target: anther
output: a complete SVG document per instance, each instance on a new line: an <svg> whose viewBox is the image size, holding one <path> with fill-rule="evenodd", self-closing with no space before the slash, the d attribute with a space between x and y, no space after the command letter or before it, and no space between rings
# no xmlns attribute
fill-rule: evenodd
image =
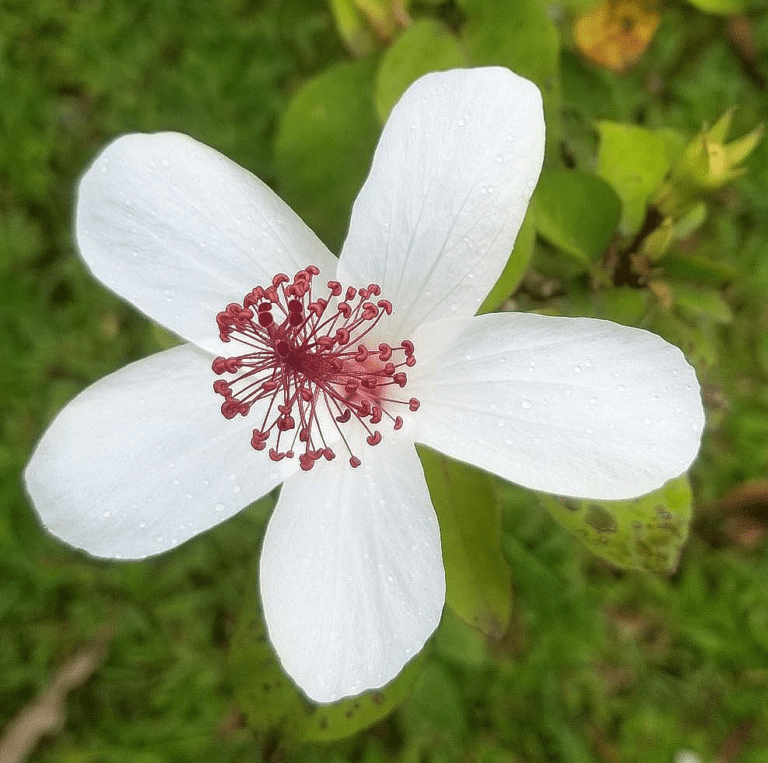
<svg viewBox="0 0 768 763"><path fill-rule="evenodd" d="M321 271L312 264L291 278L279 272L267 287L257 286L244 296L242 304L231 303L215 317L222 342L239 341L248 348L245 355L214 358L212 372L234 378L214 380L213 391L224 398L220 412L229 419L259 410L261 419L252 431L251 446L261 452L272 441L267 455L275 463L295 456L292 447L297 441L304 446L298 456L301 470L310 470L318 459L332 460L337 455L327 442L340 439L348 451L350 467L359 468L361 460L351 449L340 427L354 421L364 428L368 445L375 446L383 440L381 432L372 428L388 417L395 431L402 429L405 420L394 412L401 405L413 413L420 406L417 398L399 399L392 392L393 385L402 388L407 384L406 374L396 369L415 364L414 344L406 339L395 345L383 342L373 347L365 345L365 336L385 317L392 313L392 305L387 299L371 300L382 293L377 283L357 289L334 280L327 281L327 298L313 294L313 280Z"/></svg>

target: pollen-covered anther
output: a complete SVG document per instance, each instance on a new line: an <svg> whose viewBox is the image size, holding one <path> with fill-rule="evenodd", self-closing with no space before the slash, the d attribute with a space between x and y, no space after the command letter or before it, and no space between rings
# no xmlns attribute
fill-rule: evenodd
<svg viewBox="0 0 768 763"><path fill-rule="evenodd" d="M258 411L259 425L252 430L251 445L257 451L265 450L271 440L268 456L275 462L294 457L294 444L304 444L298 456L301 469L310 470L318 459L332 460L336 454L329 443L341 441L349 454L349 464L356 469L362 460L352 452L344 425L355 422L362 428L367 445L376 446L383 438L380 430L372 428L388 417L395 432L404 426L404 418L395 411L417 411L420 402L415 398L401 399L391 391L407 386L407 374L401 369L415 365L414 344L404 339L397 345L384 342L365 344L366 336L394 309L390 301L378 298L382 289L375 283L359 288L343 286L339 281L327 281L327 297L314 295L313 279L320 274L318 268L310 265L291 278L279 272L267 287L257 286L244 296L242 304L231 303L215 317L222 342L238 341L247 348L244 355L215 358L211 368L217 376L229 375L234 378L215 380L213 390L224 398L220 411L228 419Z"/></svg>

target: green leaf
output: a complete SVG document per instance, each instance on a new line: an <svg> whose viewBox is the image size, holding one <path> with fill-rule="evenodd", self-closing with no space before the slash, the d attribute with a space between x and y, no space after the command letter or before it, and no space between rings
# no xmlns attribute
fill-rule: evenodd
<svg viewBox="0 0 768 763"><path fill-rule="evenodd" d="M535 224L538 234L563 251L575 257L590 269L601 258L618 225L621 214L621 203L616 193L608 182L592 174L575 170L549 169L542 172L532 203Z"/></svg>
<svg viewBox="0 0 768 763"><path fill-rule="evenodd" d="M522 280L530 264L534 250L535 232L532 215L529 208L520 229L513 250L499 278L479 308L478 315L494 311L508 298L513 294Z"/></svg>
<svg viewBox="0 0 768 763"><path fill-rule="evenodd" d="M285 673L268 639L255 585L247 597L233 636L228 657L229 672L236 699L250 726L260 735L278 738L287 746L309 741L332 741L350 736L381 720L394 710L408 695L421 670L424 661L423 652L410 661L396 678L381 689L370 691L329 704L318 705L310 702Z"/></svg>
<svg viewBox="0 0 768 763"><path fill-rule="evenodd" d="M301 739L308 721L309 703L285 674L269 641L259 602L254 575L254 586L246 598L230 646L228 657L228 668L236 699L250 726L259 734L275 734L285 739L287 743L295 743Z"/></svg>
<svg viewBox="0 0 768 763"><path fill-rule="evenodd" d="M457 40L445 25L436 20L424 19L412 23L388 49L383 56L377 75L375 100L377 113L381 121L385 121L391 109L410 84L423 75L432 71L439 71L463 66L466 62L465 56Z"/></svg>
<svg viewBox="0 0 768 763"><path fill-rule="evenodd" d="M688 0L688 2L703 11L709 13L719 15L734 15L740 13L746 8L747 4L746 0Z"/></svg>
<svg viewBox="0 0 768 763"><path fill-rule="evenodd" d="M559 524L579 539L596 555L623 569L633 569L656 572L671 573L676 569L682 548L688 535L692 509L692 496L687 476L683 475L666 483L662 488L639 498L622 501L600 501L585 499L559 498L549 495L539 495L541 502Z"/></svg>
<svg viewBox="0 0 768 763"><path fill-rule="evenodd" d="M739 275L738 269L732 265L690 252L679 252L675 251L664 258L664 270L667 275L681 280L698 282L715 286L723 286L736 279Z"/></svg>
<svg viewBox="0 0 768 763"><path fill-rule="evenodd" d="M463 4L467 19L464 29L464 39L472 65L502 65L535 82L542 91L547 129L547 161L558 162L560 154L561 124L560 41L557 29L549 17L541 0L515 0L511 2L496 0L466 0Z"/></svg>
<svg viewBox="0 0 768 763"><path fill-rule="evenodd" d="M628 236L638 231L645 217L647 203L651 194L659 188L670 167L668 148L669 142L665 136L637 126L601 121L598 125L600 140L597 168L599 175L611 184L621 200L623 207L620 230Z"/></svg>
<svg viewBox="0 0 768 763"><path fill-rule="evenodd" d="M710 319L722 324L727 324L732 321L733 315L730 308L719 291L709 288L695 285L680 283L670 284L674 304L683 316L694 320L702 318Z"/></svg>
<svg viewBox="0 0 768 763"><path fill-rule="evenodd" d="M362 11L357 6L354 0L330 0L330 6L337 30L348 50L355 56L363 56L376 50L380 44Z"/></svg>
<svg viewBox="0 0 768 763"><path fill-rule="evenodd" d="M399 713L409 738L414 738L434 736L437 729L441 735L453 740L466 732L467 726L466 708L467 704L457 680L446 666L436 662L432 662L425 667L414 688L413 695ZM434 756L433 760L437 761L455 759L453 756ZM410 758L416 760L431 759L425 755Z"/></svg>
<svg viewBox="0 0 768 763"><path fill-rule="evenodd" d="M316 706L310 713L303 735L303 740L328 742L348 737L378 722L387 716L407 698L424 667L424 651L409 662L395 679L381 689L369 692L328 705Z"/></svg>
<svg viewBox="0 0 768 763"><path fill-rule="evenodd" d="M460 666L481 667L494 658L490 655L488 641L483 633L463 620L449 607L444 610L440 625L433 638L435 654L441 659Z"/></svg>
<svg viewBox="0 0 768 763"><path fill-rule="evenodd" d="M446 597L447 603L459 617L488 635L499 638L504 632L510 618L512 597L510 572L500 549L500 509L491 478L487 473L424 447L418 447L433 504L439 519L447 588Z"/></svg>
<svg viewBox="0 0 768 763"><path fill-rule="evenodd" d="M339 251L347 227L352 204L366 176L380 131L372 96L375 71L375 59L365 59L333 66L308 82L298 91L281 121L276 143L276 169L281 195L332 250Z"/></svg>

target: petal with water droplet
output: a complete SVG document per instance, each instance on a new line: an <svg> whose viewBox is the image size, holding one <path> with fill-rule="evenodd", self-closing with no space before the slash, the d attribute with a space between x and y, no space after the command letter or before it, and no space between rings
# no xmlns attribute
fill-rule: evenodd
<svg viewBox="0 0 768 763"><path fill-rule="evenodd" d="M66 542L96 556L136 559L158 554L223 521L276 486L287 475L298 469L298 464L287 459L276 465L250 447L252 419L224 420L212 386L211 357L192 345L183 345L138 361L96 382L80 394L59 413L39 443L25 471L26 485L35 507L48 530ZM221 476L235 472L241 491L234 496L231 482Z"/></svg>
<svg viewBox="0 0 768 763"><path fill-rule="evenodd" d="M414 82L394 108L382 134L369 175L353 207L349 233L338 264L346 283L376 281L395 308L389 324L396 335L409 336L417 324L445 316L448 310L459 316L474 314L501 273L507 261L538 178L544 151L544 124L540 93L533 83L499 66L432 73Z"/></svg>
<svg viewBox="0 0 768 763"><path fill-rule="evenodd" d="M216 151L184 135L172 133L126 135L113 142L99 155L80 181L75 236L82 255L94 275L149 316L186 339L213 352L220 352L216 314L231 302L238 301L256 285L268 286L276 272L286 272L291 275L310 264L318 265L329 278L334 276L337 261L297 215L256 177Z"/></svg>
<svg viewBox="0 0 768 763"><path fill-rule="evenodd" d="M313 701L328 702L387 684L422 647L439 622L446 592L438 526L420 463L412 443L386 438L376 447L366 449L360 468L351 469L346 459L340 457L286 481L265 535L260 566L260 586L268 633L286 671Z"/></svg>
<svg viewBox="0 0 768 763"><path fill-rule="evenodd" d="M699 388L694 372L679 350L652 333L600 320L510 313L437 321L419 328L413 337L419 361L409 372L409 390L422 404L414 419L415 439L460 460L467 461L527 487L570 496L609 499L629 498L651 491L686 470L698 452L704 417ZM576 362L588 356L591 360L575 375ZM506 422L503 429L495 425L500 417Z"/></svg>

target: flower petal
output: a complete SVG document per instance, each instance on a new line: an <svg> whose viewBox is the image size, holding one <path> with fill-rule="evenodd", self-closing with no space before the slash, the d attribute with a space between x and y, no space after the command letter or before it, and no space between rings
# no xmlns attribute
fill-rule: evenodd
<svg viewBox="0 0 768 763"><path fill-rule="evenodd" d="M508 258L539 174L544 153L544 125L540 94L535 85L502 67L432 73L414 82L394 108L383 131L369 175L355 203L348 236L341 255L340 279L349 284L376 282L396 308L389 324L408 337L418 324L447 315L473 315L500 274Z"/></svg>
<svg viewBox="0 0 768 763"><path fill-rule="evenodd" d="M652 333L596 319L555 318L531 314L509 313L433 322L420 328L414 337L419 362L410 370L408 390L422 401L414 420L416 440L524 486L558 494L599 499L623 499L649 492L686 470L698 452L704 417L696 375L679 350Z"/></svg>
<svg viewBox="0 0 768 763"><path fill-rule="evenodd" d="M278 484L299 465L284 461L277 465L249 446L253 419L224 420L220 412L220 398L212 392L211 356L190 345L182 345L132 364L90 386L63 409L39 442L25 472L26 487L46 528L61 539L98 557L137 559L160 553L227 519Z"/></svg>
<svg viewBox="0 0 768 763"><path fill-rule="evenodd" d="M180 133L130 134L117 139L104 150L81 180L78 197L76 232L80 252L95 276L152 318L188 340L215 353L220 345L215 317L228 303L237 302L256 285L269 286L275 273L286 272L289 276L312 263L321 268L325 277L333 277L337 261L297 215L260 180L218 152Z"/></svg>
<svg viewBox="0 0 768 763"><path fill-rule="evenodd" d="M360 453L363 465L353 470L345 457L318 464L311 472L290 478L285 484L265 535L260 571L260 586L268 632L286 671L313 701L326 702L381 686L390 681L421 648L438 624L446 594L438 525L418 458L411 442L391 441L394 435Z"/></svg>

